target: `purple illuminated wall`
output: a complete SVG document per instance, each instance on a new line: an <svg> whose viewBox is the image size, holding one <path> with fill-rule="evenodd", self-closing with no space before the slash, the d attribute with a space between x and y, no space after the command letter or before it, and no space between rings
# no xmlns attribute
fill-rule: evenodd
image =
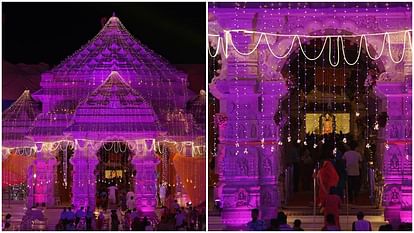
<svg viewBox="0 0 414 233"><path fill-rule="evenodd" d="M282 125L275 124L273 117L278 112L279 100L287 94L286 78L282 74L281 69L287 61L283 58L279 59L270 54L264 39L258 46L256 51L247 56L241 55L230 46L228 47L229 57L225 58L223 51L219 50L223 64L219 75L215 77L210 85L210 92L220 100L220 111L218 115L219 141L216 163L219 182L215 192L217 198L221 200L223 205L222 220L225 225L237 225L247 223L250 219L250 210L256 207L260 209L262 218L267 219L275 216L280 205L280 189L278 180L280 172L279 129ZM405 6L401 6L377 9L370 5L363 14L353 6L335 11L329 7L319 7L316 3L304 10L303 5L289 9L287 4L259 7L259 4L249 4L245 7L216 3L209 6L209 34L224 36L224 30L243 29L285 34L309 35L314 32L320 33L327 29L339 29L356 34L404 30L411 27L411 9L407 10ZM385 54L379 60L384 66L385 72L380 75L376 87L377 93L383 104L378 111L387 111L389 118L387 125L380 129L377 144L378 152L382 155L383 173L385 181L383 204L385 209L385 219L394 222L411 222L412 191L411 114L411 82L412 78L411 67L411 49L406 46L406 55L402 63L396 64ZM239 34L232 37L235 45L243 52L251 51L255 46L258 38ZM278 54L283 54L290 45L291 39L274 38L269 42ZM402 37L393 40L392 45L401 49L393 52L401 55L403 41ZM381 48L381 40L372 39L369 44L375 48ZM217 47L217 37L210 36L209 40L213 47ZM365 5L359 9L366 9Z"/></svg>

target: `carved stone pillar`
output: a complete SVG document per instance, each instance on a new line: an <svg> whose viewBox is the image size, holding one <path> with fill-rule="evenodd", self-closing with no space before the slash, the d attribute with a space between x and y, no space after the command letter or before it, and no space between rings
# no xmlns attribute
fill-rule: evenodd
<svg viewBox="0 0 414 233"><path fill-rule="evenodd" d="M136 205L138 211L142 213L146 216L154 216L157 204L156 195L157 189L157 185L156 168L158 161L155 156L155 153L153 149L153 140L146 140L146 146L147 150L135 155L132 161L136 171L135 181L135 185Z"/></svg>
<svg viewBox="0 0 414 233"><path fill-rule="evenodd" d="M45 149L43 149L39 152L37 152L37 157L31 166L28 171L28 183L29 189L27 201L27 207L38 206L36 205L50 207L55 205L54 189L55 177L56 164L57 162L55 158L49 154L49 152ZM37 147L42 147L41 144Z"/></svg>
<svg viewBox="0 0 414 233"><path fill-rule="evenodd" d="M251 208L260 208L260 195L259 172L258 168L260 152L259 151L257 130L258 120L257 122L258 95L256 92L256 79L240 81L230 80L218 80L215 84L213 93L220 101L221 113L217 115L216 120L218 124L219 134L219 140L218 151L216 160L219 179L217 186L217 196L221 201L223 209L222 214L222 220L225 225L238 225L246 223L251 217Z"/></svg>
<svg viewBox="0 0 414 233"><path fill-rule="evenodd" d="M412 129L411 112L412 105L411 98L411 93L407 92L404 82L378 82L376 87L378 91L383 98L388 116L388 121L383 131L378 139L378 151L383 154L383 160L384 192L383 198L384 214L384 218L395 226L402 222L411 222L412 201L411 197L412 189L412 174L411 127Z"/></svg>
<svg viewBox="0 0 414 233"><path fill-rule="evenodd" d="M82 206L86 207L89 206L94 209L96 205L96 176L94 173L96 166L99 162L96 155L96 151L90 147L84 148L81 142L79 147L75 149L74 156L70 160L70 162L73 166L73 171L72 175L73 179L72 186L72 202L75 206L76 209Z"/></svg>

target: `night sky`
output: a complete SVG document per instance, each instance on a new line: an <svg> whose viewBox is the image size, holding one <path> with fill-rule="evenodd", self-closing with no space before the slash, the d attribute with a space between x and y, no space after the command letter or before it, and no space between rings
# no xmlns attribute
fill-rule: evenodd
<svg viewBox="0 0 414 233"><path fill-rule="evenodd" d="M167 59L173 64L205 64L205 3L84 3L74 2L72 3L3 3L3 59L13 63L36 64L42 62L52 65L56 65L66 57L70 55L95 36L101 28L101 21L103 17L109 18L114 11L117 16L133 36Z"/></svg>

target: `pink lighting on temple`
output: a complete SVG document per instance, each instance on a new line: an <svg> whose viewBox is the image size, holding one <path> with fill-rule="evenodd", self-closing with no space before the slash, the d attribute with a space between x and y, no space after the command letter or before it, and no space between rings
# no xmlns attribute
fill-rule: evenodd
<svg viewBox="0 0 414 233"><path fill-rule="evenodd" d="M125 162L127 168L120 170L123 176L115 177L125 180L125 192L131 191L135 192L137 209L141 215L154 217L157 204L157 165L163 161L157 154L165 144L172 143L179 149L181 144L190 143L194 148L201 147L204 152L198 154L190 150L189 157L204 156L205 150L204 134L205 128L205 96L192 93L188 88L187 75L178 70L165 59L144 45L130 34L117 16L113 15L106 23L97 35L54 68L42 74L40 90L31 94L27 91L7 110L3 114L3 161L10 152L23 148L29 148L28 153L37 157L27 171L27 184L28 188L27 207L40 206L53 207L65 199L78 208L82 206L95 208L97 204L97 193L106 190L105 169L110 169L106 164ZM172 157L175 147L164 154ZM196 184L201 191L204 184L200 182ZM68 190L66 196L61 195L60 190ZM179 118L167 117L179 113ZM198 194L205 198L205 193Z"/></svg>
<svg viewBox="0 0 414 233"><path fill-rule="evenodd" d="M329 143L325 138L315 142L304 141L304 123L300 122L306 112L318 114L323 111L321 105L333 112L339 109L348 114L350 119L365 127L366 132L361 138L362 148L369 150L375 147L378 160L375 160L376 168L384 183L378 186L383 196L379 202L384 209L384 220L394 223L412 222L412 137L411 133L412 125L411 115L412 103L412 43L411 4L375 3L368 5L364 3L334 3L337 7L322 3L209 3L209 33L210 57L217 60L215 73L208 89L220 105L220 110L214 115L218 141L215 146L216 173L218 177L214 198L220 200L222 206L221 219L225 226L244 225L251 220L250 211L254 208L260 208L260 217L267 220L274 218L284 201L286 191L284 187L284 149L290 144L302 144L316 150ZM352 106L347 106L348 97L345 92L335 92L339 85L345 90L349 83L340 83L339 73L331 72L328 78L323 78L323 86L333 85L334 92L326 96L316 91L316 83L306 82L306 78L319 71L316 66L317 62L324 72L345 66L343 74L357 64L359 58L358 69L364 69L364 75L357 72L347 77L357 81L353 91L357 97ZM335 52L333 43L328 40L346 41L353 37L358 38L351 43L344 42L344 51L349 47L359 44L370 49L362 49L358 56L358 52ZM300 91L307 86L315 86L315 91ZM318 94L332 102L325 105ZM341 142L350 144L350 138L343 138ZM335 59L322 55L329 52ZM359 83L358 74L364 81ZM301 101L302 105L292 105ZM370 134L375 134L375 138L370 138ZM325 38L328 43L323 47ZM321 40L316 44L316 37ZM365 89L363 95L361 84ZM289 119L295 114L295 119ZM367 126L372 124L372 130Z"/></svg>

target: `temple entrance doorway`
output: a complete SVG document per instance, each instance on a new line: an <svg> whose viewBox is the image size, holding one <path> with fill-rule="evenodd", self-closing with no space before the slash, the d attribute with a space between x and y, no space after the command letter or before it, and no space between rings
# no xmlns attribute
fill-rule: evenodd
<svg viewBox="0 0 414 233"><path fill-rule="evenodd" d="M133 155L127 144L123 142L109 142L102 145L102 147L98 150L97 155L99 162L95 171L97 181L96 185L97 193L97 207L108 208L115 208L119 206L119 204L126 203L126 194L130 191L134 191L134 179L136 172L131 162Z"/></svg>
<svg viewBox="0 0 414 233"><path fill-rule="evenodd" d="M314 206L314 198L318 201L318 180L313 178L325 160L330 160L334 165L339 178L337 193L343 198L344 203L349 199L347 195L346 174L342 158L344 153L354 147L362 156L362 162L360 166L360 177L359 194L351 203L357 205L373 205L373 196L371 192L375 188L370 184L369 169L381 169L381 155L377 155L375 147L379 128L385 126L381 118L386 118L386 113L381 112L382 101L375 93L375 82L378 76L384 69L382 65L370 59L364 45L358 61L355 65L349 65L343 58L341 46L338 60L337 38L332 38L332 53L330 59L327 47L319 58L313 61L306 59L299 47L286 61L281 72L287 81L288 92L280 102L280 111L276 113L275 120L280 126L281 144L282 198L282 206L289 208L297 206ZM320 38L302 42L303 50L309 58L317 57L323 46L323 42ZM358 54L359 42L356 38L344 40L346 57L348 61L356 61ZM376 53L370 48L370 54Z"/></svg>

